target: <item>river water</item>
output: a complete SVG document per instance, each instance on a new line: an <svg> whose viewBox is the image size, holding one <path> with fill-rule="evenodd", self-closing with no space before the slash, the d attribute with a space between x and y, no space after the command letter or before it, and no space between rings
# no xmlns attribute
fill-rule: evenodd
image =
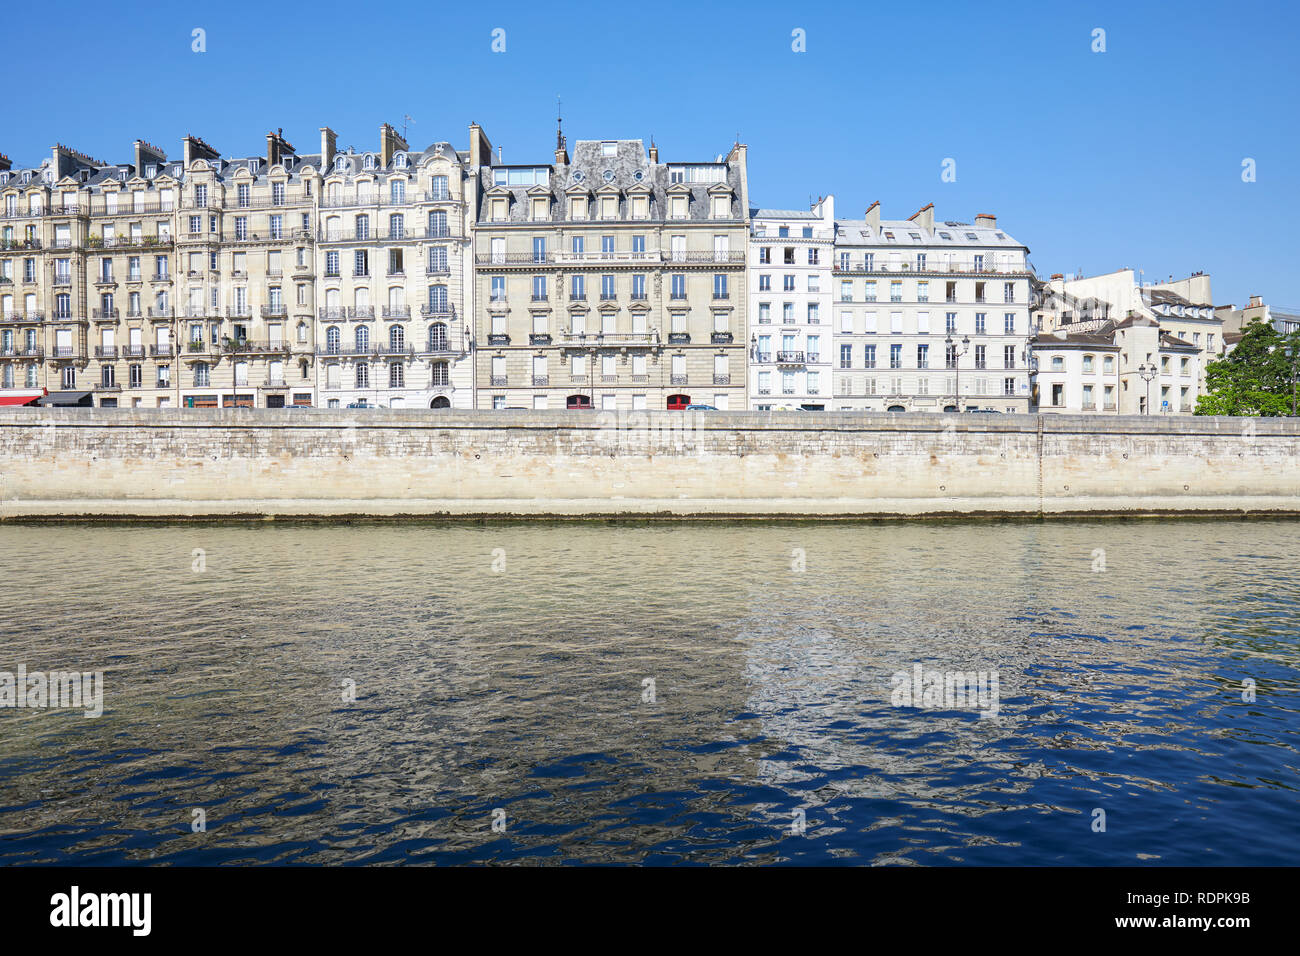
<svg viewBox="0 0 1300 956"><path fill-rule="evenodd" d="M605 523L93 526L0 526L0 671L102 671L103 715L45 707L0 708L0 863L315 863L1294 864L1300 845L1300 593L1296 522L1194 521L1053 523ZM918 666L929 672L997 674L996 718L965 700L898 700Z"/></svg>

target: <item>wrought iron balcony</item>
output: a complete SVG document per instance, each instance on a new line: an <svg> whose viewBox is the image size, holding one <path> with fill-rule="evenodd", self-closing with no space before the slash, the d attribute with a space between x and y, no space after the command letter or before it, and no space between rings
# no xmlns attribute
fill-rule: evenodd
<svg viewBox="0 0 1300 956"><path fill-rule="evenodd" d="M116 358L118 355L118 348L114 346L105 346L101 345L94 348L94 353L96 358Z"/></svg>
<svg viewBox="0 0 1300 956"><path fill-rule="evenodd" d="M534 374L532 377L532 384L535 386L549 386L549 375L538 375Z"/></svg>
<svg viewBox="0 0 1300 956"><path fill-rule="evenodd" d="M688 376L684 374L672 374L670 377L670 384L675 385L684 385L688 384Z"/></svg>
<svg viewBox="0 0 1300 956"><path fill-rule="evenodd" d="M488 336L488 344L491 346L505 346L510 344L510 335L503 333L490 333Z"/></svg>
<svg viewBox="0 0 1300 956"><path fill-rule="evenodd" d="M731 381L731 378L729 374L719 374L715 373L713 376L713 385L730 385Z"/></svg>
<svg viewBox="0 0 1300 956"><path fill-rule="evenodd" d="M668 340L669 344L689 344L691 340L690 332L668 332Z"/></svg>
<svg viewBox="0 0 1300 956"><path fill-rule="evenodd" d="M733 332L725 331L715 331L711 333L711 344L732 344L734 340Z"/></svg>
<svg viewBox="0 0 1300 956"><path fill-rule="evenodd" d="M777 351L777 364L805 364L805 353L801 351Z"/></svg>
<svg viewBox="0 0 1300 956"><path fill-rule="evenodd" d="M388 306L383 306L381 311L382 317L387 319L394 318L409 318L411 314L411 307L408 305L392 305Z"/></svg>

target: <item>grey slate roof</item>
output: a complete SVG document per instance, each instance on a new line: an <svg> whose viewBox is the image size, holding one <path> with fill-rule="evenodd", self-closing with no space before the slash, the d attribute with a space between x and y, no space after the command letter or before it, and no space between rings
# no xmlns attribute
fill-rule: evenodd
<svg viewBox="0 0 1300 956"><path fill-rule="evenodd" d="M612 185L620 189L622 203L628 203L627 190L643 184L651 188L649 219L664 219L668 210L669 167L680 165L726 165L726 182L733 191L732 214L738 220L746 208L739 171L731 165L710 160L651 164L642 140L580 140L576 142L568 164L541 163L499 164L494 167L484 166L480 171L480 209L475 212L479 221L486 221L487 198L484 194L495 187L493 168L548 168L550 172L547 190L552 202L552 218L557 221L565 218L567 206L562 202L571 186L585 187L594 197L603 186ZM691 198L688 204L688 221L703 221L711 219L708 191L712 184L688 183ZM501 186L510 191L509 222L531 221L528 199L532 185ZM615 143L615 156L602 155L602 143Z"/></svg>

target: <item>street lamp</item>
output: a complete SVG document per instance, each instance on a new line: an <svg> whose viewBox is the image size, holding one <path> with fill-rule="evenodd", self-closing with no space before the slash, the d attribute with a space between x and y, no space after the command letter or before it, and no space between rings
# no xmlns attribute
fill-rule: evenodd
<svg viewBox="0 0 1300 956"><path fill-rule="evenodd" d="M1137 370L1139 374L1146 383L1146 414L1150 415L1150 384L1156 373L1156 367L1151 363L1143 363L1139 365Z"/></svg>
<svg viewBox="0 0 1300 956"><path fill-rule="evenodd" d="M950 335L945 338L945 342L955 373L955 406L957 412L961 413L960 400L960 373L959 358L968 353L970 342L969 336L963 336L961 341L962 347L960 352L955 351L954 338Z"/></svg>

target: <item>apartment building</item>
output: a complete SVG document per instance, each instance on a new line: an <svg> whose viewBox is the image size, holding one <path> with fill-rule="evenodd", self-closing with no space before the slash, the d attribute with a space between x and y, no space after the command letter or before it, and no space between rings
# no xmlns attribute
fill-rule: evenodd
<svg viewBox="0 0 1300 956"><path fill-rule="evenodd" d="M932 203L905 220L883 220L878 202L871 205L862 220L837 220L833 262L834 394L830 407L837 410L961 412L981 408L1004 412L1030 411L1030 284L1033 274L1026 247L1000 229L994 215L981 214L971 223L935 220Z"/></svg>
<svg viewBox="0 0 1300 956"><path fill-rule="evenodd" d="M1120 414L1193 413L1198 396L1205 393L1205 367L1223 353L1224 343L1223 315L1217 315L1211 303L1210 277L1200 272L1181 280L1141 285L1132 269L1122 269L1096 276L1066 278L1058 273L1042 286L1033 313L1043 331L1113 334L1126 330L1130 345L1121 364ZM1149 387L1141 371L1144 367L1153 384ZM1045 393L1040 387L1040 401L1046 402ZM1151 390L1150 407L1145 403Z"/></svg>
<svg viewBox="0 0 1300 956"><path fill-rule="evenodd" d="M397 408L474 407L473 335L467 294L472 289L471 222L469 216L474 192L465 157L447 142L436 142L423 151L414 151L390 125L382 125L378 151L337 153L335 133L327 127L321 130L322 193L315 270L320 284L318 359L321 363L320 400L327 407L363 405Z"/></svg>
<svg viewBox="0 0 1300 956"><path fill-rule="evenodd" d="M832 263L835 238L834 197L827 197L816 202L809 211L752 209L748 258L748 379L749 407L756 410L787 409L824 410L831 392L832 353Z"/></svg>
<svg viewBox="0 0 1300 956"><path fill-rule="evenodd" d="M313 234L319 178L317 157L300 155L279 132L267 133L266 155L223 159L213 147L193 135L184 140L184 184L177 233L177 317L174 345L178 399L183 407L283 407L287 404L310 405L315 403ZM150 349L162 353L167 348L160 325Z"/></svg>
<svg viewBox="0 0 1300 956"><path fill-rule="evenodd" d="M660 162L658 146L638 140L579 140L571 157L559 129L553 163L506 164L477 125L471 125L470 158L476 197L474 295L478 407L645 409L679 408L692 403L735 409L745 408L745 324L748 215L746 147L738 143L711 161Z"/></svg>
<svg viewBox="0 0 1300 956"><path fill-rule="evenodd" d="M107 164L60 144L39 167L15 170L6 156L0 162L0 386L95 391L96 405L166 405L175 398L169 383L171 358L146 353L150 329L156 323L172 326L173 216L180 184L180 168L155 147L136 140L134 164Z"/></svg>

